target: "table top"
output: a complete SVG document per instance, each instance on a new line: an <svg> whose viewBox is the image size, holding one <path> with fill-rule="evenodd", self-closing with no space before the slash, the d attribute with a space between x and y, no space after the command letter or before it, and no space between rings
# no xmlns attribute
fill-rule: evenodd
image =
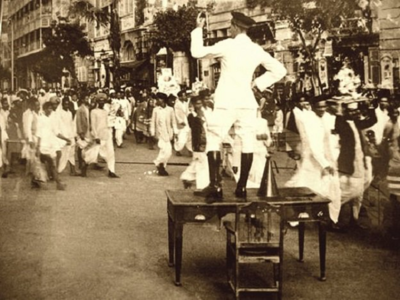
<svg viewBox="0 0 400 300"><path fill-rule="evenodd" d="M176 189L178 190L165 190L168 199L174 206L210 206L214 207L223 206L235 206L247 204L250 202L262 201L266 201L271 204L282 205L296 205L313 203L314 204L327 204L331 201L318 196L309 189L304 187L305 188L278 188L279 196L273 197L258 197L257 194L258 189L247 189L247 199L235 197L233 191L226 191L222 200L218 199L213 203L206 203L204 197L194 195L192 190Z"/></svg>

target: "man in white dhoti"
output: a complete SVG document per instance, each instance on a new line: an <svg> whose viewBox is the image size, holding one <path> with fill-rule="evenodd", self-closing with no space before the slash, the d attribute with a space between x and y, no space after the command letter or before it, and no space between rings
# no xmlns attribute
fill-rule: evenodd
<svg viewBox="0 0 400 300"><path fill-rule="evenodd" d="M120 178L115 173L115 155L113 142L112 137L112 128L109 123L109 116L108 112L103 108L107 100L107 95L103 93L99 93L96 97L97 103L98 106L90 112L91 128L92 135L94 140L100 147L99 151L99 155L105 159L107 164L108 170L108 177L113 178Z"/></svg>
<svg viewBox="0 0 400 300"><path fill-rule="evenodd" d="M82 177L86 177L87 173L87 166L83 158L83 152L90 142L92 138L90 132L90 125L89 102L89 96L85 96L82 101L82 102L77 111L75 116L75 120L77 137L77 155L79 167Z"/></svg>
<svg viewBox="0 0 400 300"><path fill-rule="evenodd" d="M55 124L54 120L56 120L50 116L54 113L52 106L53 106L50 102L46 102L43 106L43 114L39 116L38 120L37 133L37 155L40 156L40 160L46 164L49 175L53 178L56 183L58 190L65 190L65 185L61 181L58 174L56 164L56 152L59 150L60 140L62 140L69 145L71 142L68 138L64 137L59 131L59 127Z"/></svg>
<svg viewBox="0 0 400 300"><path fill-rule="evenodd" d="M330 217L333 222L337 223L341 206L341 193L336 158L331 145L331 137L332 133L329 125L324 118L327 105L325 99L322 97L312 104L314 113L309 114L303 119L304 129L306 136L306 140L303 147L302 160L300 175L303 182L298 182L300 187L307 186L316 193L330 200L329 209Z"/></svg>
<svg viewBox="0 0 400 300"><path fill-rule="evenodd" d="M197 183L195 188L200 189L205 188L209 183L208 169L206 152L206 120L203 105L203 99L200 97L192 97L191 102L194 110L188 114L188 125L191 130L193 154L192 160L187 169L182 174L180 178L182 181L185 189L190 188L193 182Z"/></svg>
<svg viewBox="0 0 400 300"><path fill-rule="evenodd" d="M34 97L28 98L28 107L23 114L23 131L24 139L25 143L21 155L21 157L26 159L27 163L26 168L26 172L27 174L31 173L31 163L34 158L37 141L36 133L37 129L38 115L40 108L40 102Z"/></svg>
<svg viewBox="0 0 400 300"><path fill-rule="evenodd" d="M70 175L75 176L77 175L75 167L75 150L76 142L75 144L76 131L76 127L73 121L72 113L69 109L71 105L69 97L64 97L62 100L62 110L60 110L58 115L60 118L60 131L62 135L68 138L72 143L64 145L61 149L61 155L58 167L58 172L61 173L69 163L70 167Z"/></svg>
<svg viewBox="0 0 400 300"><path fill-rule="evenodd" d="M163 176L167 176L169 175L165 168L172 153L172 147L171 142L176 134L177 130L175 115L173 109L167 105L167 95L163 93L158 93L156 94L158 105L154 109L152 115L150 126L150 133L151 137L155 137L158 141L158 146L160 150L158 155L154 162L156 166L158 171L158 175Z"/></svg>
<svg viewBox="0 0 400 300"><path fill-rule="evenodd" d="M8 176L9 166L9 164L7 156L7 149L8 131L7 133L8 127L9 105L8 100L4 97L1 101L0 117L1 139L1 159L0 167L1 165L3 169L2 177L5 178Z"/></svg>
<svg viewBox="0 0 400 300"><path fill-rule="evenodd" d="M221 163L220 147L222 139L226 136L232 125L237 122L239 129L237 133L241 139L242 143L241 172L235 193L237 197L246 197L246 190L245 185L247 181L253 158L255 132L254 123L258 106L252 88L262 91L277 82L286 75L286 70L282 64L266 52L261 46L252 42L246 33L248 28L255 24L254 20L238 12L232 12L232 17L230 31L232 38L221 41L212 46L204 46L203 35L203 28L205 24L205 19L200 13L197 18L197 28L191 32L191 52L193 57L198 58L210 57L218 58L221 62L221 75L215 93L215 101L214 110L208 126L209 132L207 139L208 159L210 178L210 185L203 190L195 193L211 201L222 198L221 176L219 174L219 167ZM260 65L267 69L265 73L253 81L254 70Z"/></svg>
<svg viewBox="0 0 400 300"><path fill-rule="evenodd" d="M180 151L184 149L185 145L189 151L192 151L190 135L190 128L188 125L188 120L189 108L187 96L185 91L182 90L178 92L178 97L175 103L174 108L177 126L178 130L177 139L174 143L174 147L177 155L180 156Z"/></svg>

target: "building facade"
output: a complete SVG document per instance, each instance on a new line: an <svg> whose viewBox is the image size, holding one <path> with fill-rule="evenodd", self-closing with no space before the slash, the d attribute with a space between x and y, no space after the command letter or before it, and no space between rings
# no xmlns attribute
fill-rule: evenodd
<svg viewBox="0 0 400 300"><path fill-rule="evenodd" d="M35 59L35 55L43 49L43 34L50 29L51 21L59 16L62 16L66 14L70 0L9 0L8 10L9 24L10 27L8 31L9 37L14 51L13 60L13 64L14 70L11 72L15 74L14 81L14 89L21 87L26 88L39 88L46 84L41 77L32 70L31 63Z"/></svg>

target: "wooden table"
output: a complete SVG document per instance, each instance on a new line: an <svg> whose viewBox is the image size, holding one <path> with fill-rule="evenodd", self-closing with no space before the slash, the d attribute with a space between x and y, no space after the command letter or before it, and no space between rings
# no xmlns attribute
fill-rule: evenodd
<svg viewBox="0 0 400 300"><path fill-rule="evenodd" d="M312 195L311 191L305 188L285 188L279 190L280 196L272 198L256 197L256 190L249 189L248 192L247 200L237 198L233 195L225 195L222 201L209 204L206 203L204 197L194 196L192 190L166 190L167 200L168 228L169 266L175 266L175 285L180 286L181 282L182 255L183 235L183 224L188 223L203 224L215 216L222 217L229 213L235 213L237 206L245 205L254 201L266 201L272 204L281 206L282 218L282 222L293 221L299 221L299 260L303 262L304 256L304 235L306 222L318 222L319 230L320 280L326 280L325 271L326 245L326 231L324 225L329 219L328 205L330 201Z"/></svg>

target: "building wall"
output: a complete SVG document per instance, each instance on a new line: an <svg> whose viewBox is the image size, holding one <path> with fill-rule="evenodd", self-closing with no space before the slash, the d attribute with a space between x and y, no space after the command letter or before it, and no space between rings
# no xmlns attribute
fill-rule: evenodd
<svg viewBox="0 0 400 300"><path fill-rule="evenodd" d="M380 38L379 56L380 76L381 84L387 87L400 87L399 61L400 57L400 8L398 0L383 0L379 12Z"/></svg>

